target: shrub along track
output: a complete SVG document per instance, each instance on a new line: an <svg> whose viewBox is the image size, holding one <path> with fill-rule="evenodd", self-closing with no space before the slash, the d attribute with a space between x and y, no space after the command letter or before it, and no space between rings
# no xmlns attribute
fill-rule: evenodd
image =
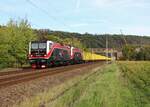
<svg viewBox="0 0 150 107"><path fill-rule="evenodd" d="M3 88L16 84L24 82L31 80L32 80L43 77L47 76L51 76L56 74L65 72L81 68L88 67L95 67L101 62L93 62L89 63L79 64L75 65L65 66L54 68L49 69L35 70L29 70L28 72L26 69L24 73L24 70L20 71L16 71L15 73L15 71L8 73L9 72L5 73L1 73L0 76L0 89ZM101 63L103 63L102 61Z"/></svg>

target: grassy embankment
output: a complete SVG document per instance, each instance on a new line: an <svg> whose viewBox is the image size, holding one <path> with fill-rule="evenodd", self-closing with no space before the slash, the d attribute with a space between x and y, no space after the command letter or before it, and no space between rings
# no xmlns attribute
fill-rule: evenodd
<svg viewBox="0 0 150 107"><path fill-rule="evenodd" d="M80 81L76 85L71 88L70 88L62 93L62 91L68 87L69 85L64 84L62 88L56 88L54 92L50 91L49 93L45 94L41 94L41 97L37 97L41 99L37 99L33 98L35 99L30 100L30 102L23 102L24 106L36 106L32 103L34 102L34 104L39 104L36 102L41 102L39 101L46 102L43 104L47 107L149 107L150 105L150 62L119 62L119 63L106 66L102 69L97 70L97 72L89 76L83 77L79 79L79 78L74 79L74 81L74 82L71 82L71 85L77 82L75 82L76 81ZM54 97L57 92L57 94L61 93L60 96L53 98ZM49 99L50 94L53 94L54 96L51 98L52 100ZM45 97L43 96L47 96L47 98Z"/></svg>

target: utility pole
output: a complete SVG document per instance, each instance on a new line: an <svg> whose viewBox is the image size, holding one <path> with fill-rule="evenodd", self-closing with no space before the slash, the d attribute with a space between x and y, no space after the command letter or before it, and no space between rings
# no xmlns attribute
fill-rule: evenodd
<svg viewBox="0 0 150 107"><path fill-rule="evenodd" d="M121 29L120 28L121 38L122 36L125 43L125 46L127 46L127 42L125 38ZM126 60L129 60L129 54L127 55L128 59ZM123 46L122 45L122 47L123 47Z"/></svg>
<svg viewBox="0 0 150 107"><path fill-rule="evenodd" d="M106 52L105 50L106 58L109 58L108 57L108 38L106 34L105 33L106 39ZM106 59L106 63L108 63L108 60Z"/></svg>
<svg viewBox="0 0 150 107"><path fill-rule="evenodd" d="M122 36L125 43L126 46L127 44L127 42L123 34L123 32L121 28L120 30L121 36Z"/></svg>
<svg viewBox="0 0 150 107"><path fill-rule="evenodd" d="M144 37L140 37L140 46L142 49L142 38ZM143 34L143 36L144 36L144 35Z"/></svg>

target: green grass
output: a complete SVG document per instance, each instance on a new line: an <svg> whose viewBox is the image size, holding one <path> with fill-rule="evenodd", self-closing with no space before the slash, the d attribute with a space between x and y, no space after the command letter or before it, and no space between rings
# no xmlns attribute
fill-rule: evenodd
<svg viewBox="0 0 150 107"><path fill-rule="evenodd" d="M135 99L136 104L140 107L149 107L150 105L150 62L146 62L142 61L144 62L119 62L119 66L121 70L122 74L122 76L126 79L128 87L130 90Z"/></svg>
<svg viewBox="0 0 150 107"><path fill-rule="evenodd" d="M90 73L83 76L79 76L65 83L64 83L60 86L55 87L54 89L50 89L48 92L42 93L35 98L28 100L22 104L25 106L19 105L22 107L38 107L41 102L44 102L45 107L150 107L150 62L118 62L102 67L104 68L98 69L97 69L95 73Z"/></svg>
<svg viewBox="0 0 150 107"><path fill-rule="evenodd" d="M131 80L137 81L138 81L138 78L134 78L133 75L132 75L127 78L122 73L125 73L118 67L122 66L121 67L127 66L126 63L121 63L117 64L113 64L106 67L105 68L105 69L97 71L97 73L91 76L85 80L80 81L80 84L77 86L71 89L66 93L62 96L56 100L47 104L47 106L56 107L149 107L150 105L148 94L149 91L139 89L139 87L134 87L135 84L131 82L133 81ZM150 69L148 68L149 63L140 63L140 65L145 65L144 73L140 72L136 72L138 73L142 73L144 76L142 77L145 77L145 73L149 72ZM142 68L139 70L143 70L142 66L138 68ZM134 63L129 63L129 65L132 65ZM135 66L135 70L139 71L137 70ZM129 72L130 72L130 70L126 70ZM132 69L134 70L134 66ZM130 78L134 79L130 80ZM136 74L139 75L141 74Z"/></svg>

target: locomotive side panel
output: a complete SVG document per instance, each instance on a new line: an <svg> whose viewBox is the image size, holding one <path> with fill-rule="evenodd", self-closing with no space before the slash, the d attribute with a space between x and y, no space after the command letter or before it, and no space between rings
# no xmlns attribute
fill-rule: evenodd
<svg viewBox="0 0 150 107"><path fill-rule="evenodd" d="M48 62L53 65L63 65L69 63L70 57L69 52L67 50L58 48L55 48L52 53L52 54L48 60L50 60Z"/></svg>

